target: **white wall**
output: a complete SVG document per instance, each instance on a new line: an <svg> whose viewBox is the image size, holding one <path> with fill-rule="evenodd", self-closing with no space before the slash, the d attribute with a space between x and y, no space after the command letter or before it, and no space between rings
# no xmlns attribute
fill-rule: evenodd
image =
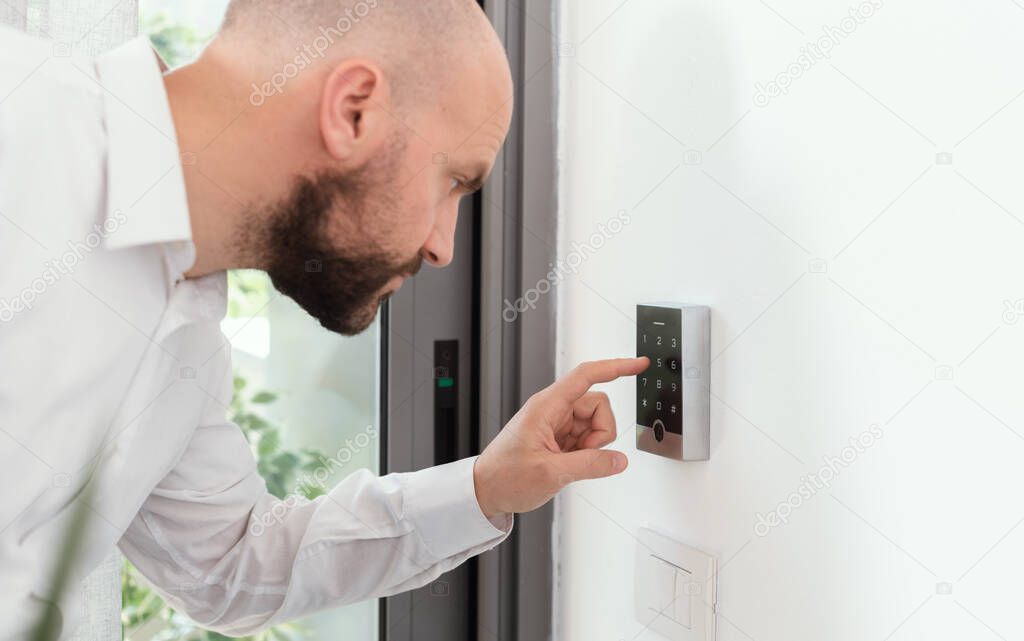
<svg viewBox="0 0 1024 641"><path fill-rule="evenodd" d="M558 500L557 638L566 641L658 639L632 616L633 555L637 528L647 523L721 558L719 639L769 641L964 639L981 641L1024 637L1024 525L1024 323L1004 315L1004 301L1024 300L1024 73L1024 3L1017 1L886 0L823 60L799 72L788 93L756 106L754 87L775 77L860 0L561 0L561 258L624 209L632 220L560 285L559 371L582 360L633 353L635 303L667 299L707 304L713 308L712 455L708 463L677 463L634 450L632 380L608 386L622 434L617 444L632 460L624 477L577 486ZM872 424L884 434L839 471L829 487L799 498L788 523L756 535L757 513L767 514ZM938 164L936 154L949 152L953 164ZM938 594L937 584L949 582L953 594Z"/></svg>

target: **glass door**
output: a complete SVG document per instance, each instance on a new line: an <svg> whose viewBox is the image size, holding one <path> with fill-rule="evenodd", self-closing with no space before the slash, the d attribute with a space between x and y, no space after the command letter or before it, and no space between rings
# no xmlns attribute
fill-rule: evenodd
<svg viewBox="0 0 1024 641"><path fill-rule="evenodd" d="M232 343L235 391L229 418L242 428L250 442L269 491L282 498L297 491L312 499L360 468L381 473L383 423L379 414L382 401L381 320L358 337L347 338L328 332L289 299L275 290L263 272L239 271L229 273L229 306L221 329ZM193 58L217 30L228 0L140 0L141 28L171 67L183 64ZM226 638L203 630L167 606L127 561L122 572L122 619L125 641L212 640ZM381 636L378 601L369 601L319 614L248 638L256 641L333 641L337 639L375 641Z"/></svg>
<svg viewBox="0 0 1024 641"><path fill-rule="evenodd" d="M240 271L229 275L229 312L221 328L232 344L235 373L235 421L247 432L269 491L282 497L298 490L309 499L326 492L341 480L360 469L380 473L380 319L360 336L344 337L327 331L291 300L275 290L263 272ZM278 630L270 639L307 639L311 641L349 639L373 641L378 638L377 601L368 601L318 614Z"/></svg>

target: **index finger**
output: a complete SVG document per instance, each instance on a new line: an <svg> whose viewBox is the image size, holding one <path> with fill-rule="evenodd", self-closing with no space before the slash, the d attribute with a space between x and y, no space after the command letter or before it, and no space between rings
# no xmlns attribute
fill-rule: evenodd
<svg viewBox="0 0 1024 641"><path fill-rule="evenodd" d="M623 358L586 362L581 364L550 386L549 390L557 397L568 402L574 402L588 392L593 385L612 381L624 376L636 375L646 370L650 364L649 358L644 357L637 358Z"/></svg>

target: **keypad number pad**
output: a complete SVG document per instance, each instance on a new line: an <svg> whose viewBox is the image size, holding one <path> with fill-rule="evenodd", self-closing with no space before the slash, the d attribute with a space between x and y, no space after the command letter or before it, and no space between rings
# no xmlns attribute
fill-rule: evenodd
<svg viewBox="0 0 1024 641"><path fill-rule="evenodd" d="M682 353L682 315L679 309L648 306L637 306L637 356L647 356L651 362L650 367L636 378L637 391L636 398L637 425L655 429L657 422L665 431L682 435L682 392L683 370L681 357Z"/></svg>

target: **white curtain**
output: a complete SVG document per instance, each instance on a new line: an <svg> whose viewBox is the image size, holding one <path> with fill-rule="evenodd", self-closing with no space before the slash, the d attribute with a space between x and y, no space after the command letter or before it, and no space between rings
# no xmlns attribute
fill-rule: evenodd
<svg viewBox="0 0 1024 641"><path fill-rule="evenodd" d="M50 39L63 46L71 53L90 55L101 53L126 41L137 35L139 22L138 0L0 0L0 21L20 29L30 34Z"/></svg>
<svg viewBox="0 0 1024 641"><path fill-rule="evenodd" d="M0 0L0 21L33 35L53 40L66 53L96 55L117 46L138 34L139 22L138 0ZM69 638L73 641L119 641L121 637L120 617L121 605L120 574L121 558L115 550L89 577L81 587L84 592L82 625Z"/></svg>
<svg viewBox="0 0 1024 641"><path fill-rule="evenodd" d="M3 0L0 4L0 22L24 30L26 22L26 10L27 0Z"/></svg>

